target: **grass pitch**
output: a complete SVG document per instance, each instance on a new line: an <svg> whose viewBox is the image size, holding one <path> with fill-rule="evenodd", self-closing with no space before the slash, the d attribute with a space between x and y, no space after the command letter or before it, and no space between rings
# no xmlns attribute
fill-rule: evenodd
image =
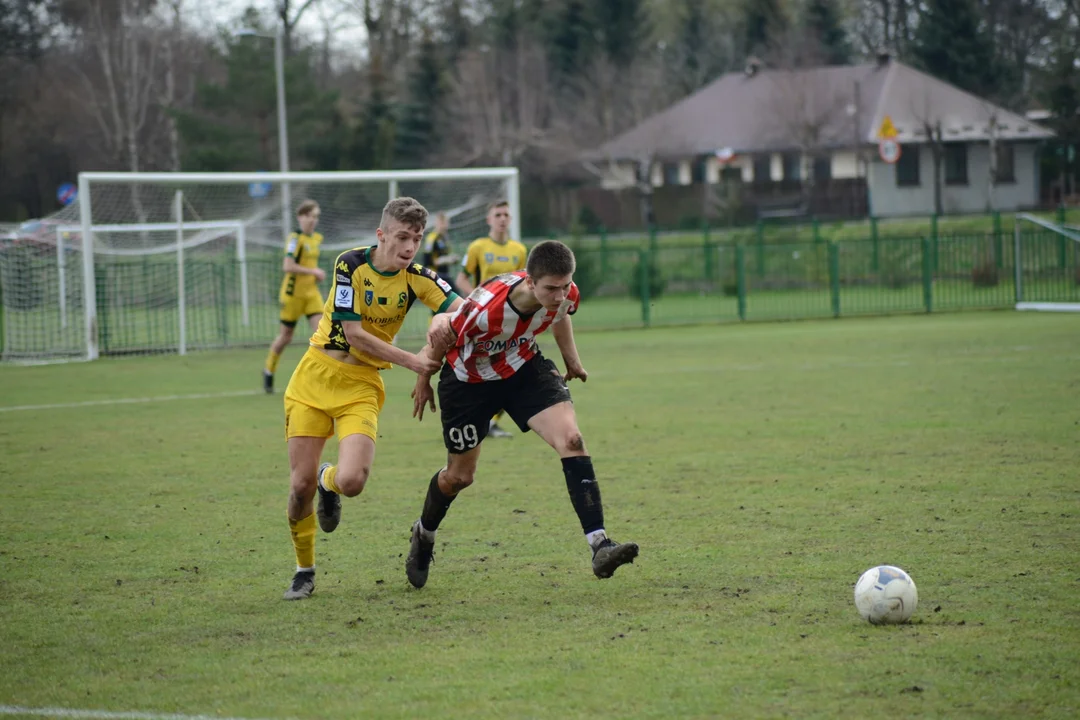
<svg viewBox="0 0 1080 720"><path fill-rule="evenodd" d="M342 526L331 536L319 534L317 591L310 601L287 603L279 599L294 568L285 515L287 468L280 395L235 394L257 389L263 351L108 359L89 364L0 368L0 712L17 707L265 718L444 717L864 717L1074 717L1080 714L1080 318L1008 312L578 334L589 383L572 386L583 432L597 468L611 536L641 543L641 557L610 580L595 580L555 455L535 436L486 442L478 482L456 502L442 528L429 585L415 592L403 576L409 529L443 453L437 423L409 419L410 373L391 370L372 480L361 498L345 502ZM905 568L919 584L920 605L911 625L875 628L860 620L852 604L852 584L867 567L884 562ZM278 376L281 389L303 349L293 345Z"/></svg>

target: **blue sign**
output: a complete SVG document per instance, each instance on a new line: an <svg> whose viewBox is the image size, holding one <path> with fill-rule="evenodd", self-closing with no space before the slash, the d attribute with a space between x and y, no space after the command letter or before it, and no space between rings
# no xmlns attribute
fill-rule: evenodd
<svg viewBox="0 0 1080 720"><path fill-rule="evenodd" d="M67 206L76 200L78 194L77 187L71 183L62 183L57 190L57 199L63 206Z"/></svg>
<svg viewBox="0 0 1080 720"><path fill-rule="evenodd" d="M267 197L271 190L271 184L267 182L249 183L249 196L254 199L258 199Z"/></svg>

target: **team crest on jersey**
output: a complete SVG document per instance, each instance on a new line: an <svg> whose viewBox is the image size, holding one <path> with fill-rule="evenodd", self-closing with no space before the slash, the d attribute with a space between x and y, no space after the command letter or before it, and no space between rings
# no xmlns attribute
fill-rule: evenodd
<svg viewBox="0 0 1080 720"><path fill-rule="evenodd" d="M372 304L374 297L373 290L366 290L364 296L366 305L370 306Z"/></svg>
<svg viewBox="0 0 1080 720"><path fill-rule="evenodd" d="M405 292L400 292L398 296L397 308L400 309L404 308L407 301L407 296Z"/></svg>
<svg viewBox="0 0 1080 720"><path fill-rule="evenodd" d="M494 261L495 257L494 253L485 253L484 257L486 264L490 264Z"/></svg>

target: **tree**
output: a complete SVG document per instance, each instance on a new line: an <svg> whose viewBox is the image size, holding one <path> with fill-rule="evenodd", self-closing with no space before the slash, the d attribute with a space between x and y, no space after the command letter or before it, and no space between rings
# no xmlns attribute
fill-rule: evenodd
<svg viewBox="0 0 1080 720"><path fill-rule="evenodd" d="M843 65L851 63L852 51L847 35L842 25L840 11L835 0L810 0L806 7L805 24L806 31L819 47L824 63L830 65Z"/></svg>
<svg viewBox="0 0 1080 720"><path fill-rule="evenodd" d="M1061 199L1069 192L1068 185L1071 177L1074 194L1077 175L1080 171L1080 54L1076 42L1079 30L1063 30L1058 33L1056 51L1040 82L1039 95L1051 113L1048 123L1057 135L1053 143L1053 150L1045 155L1047 168L1056 176Z"/></svg>
<svg viewBox="0 0 1080 720"><path fill-rule="evenodd" d="M549 15L546 32L550 65L557 85L565 86L589 64L597 49L597 26L593 15L584 0L563 0Z"/></svg>
<svg viewBox="0 0 1080 720"><path fill-rule="evenodd" d="M974 0L925 0L913 40L913 59L919 67L934 76L981 97L996 98L996 70L993 56Z"/></svg>
<svg viewBox="0 0 1080 720"><path fill-rule="evenodd" d="M425 30L422 41L409 78L407 101L399 106L400 118L397 125L396 144L394 155L394 164L399 167L424 167L431 164L430 158L438 141L439 121L443 118L446 88L445 69L437 44L430 30Z"/></svg>
<svg viewBox="0 0 1080 720"><path fill-rule="evenodd" d="M749 55L765 56L773 49L775 41L784 34L788 26L787 18L779 0L744 0L742 9L744 32L744 54Z"/></svg>
<svg viewBox="0 0 1080 720"><path fill-rule="evenodd" d="M645 48L648 43L652 30L652 25L644 0L593 0L591 7L594 19L593 26L602 52L615 66L623 68L630 66Z"/></svg>
<svg viewBox="0 0 1080 720"><path fill-rule="evenodd" d="M273 70L272 43L251 38L223 35L221 40L225 50L215 53L223 68L223 76L198 85L193 110L176 112L183 148L183 163L186 170L233 171L268 169L278 166L276 77ZM318 147L318 141L335 123L337 93L320 90L312 74L313 57L310 48L294 48L294 53L285 63L287 123L290 138L299 141L293 146L301 151L301 166L313 164L307 152ZM258 30L258 18L248 12L242 23Z"/></svg>
<svg viewBox="0 0 1080 720"><path fill-rule="evenodd" d="M883 51L891 53L905 62L910 61L910 49L918 19L917 0L864 0L854 5L853 34L859 54L871 57Z"/></svg>

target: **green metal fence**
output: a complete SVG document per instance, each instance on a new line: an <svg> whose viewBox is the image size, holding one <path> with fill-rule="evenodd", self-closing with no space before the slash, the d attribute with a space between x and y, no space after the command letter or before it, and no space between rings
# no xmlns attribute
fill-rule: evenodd
<svg viewBox="0 0 1080 720"><path fill-rule="evenodd" d="M623 328L662 325L840 317L1012 307L1017 300L1016 277L1020 277L1024 300L1080 303L1080 245L1054 232L1030 231L1021 235L1021 273L1015 273L1014 243L995 234L879 238L848 242L752 243L623 244L612 242L579 247L576 280L585 299L574 321L577 328ZM245 324L237 262L223 255L185 261L186 335L190 350L268 344L277 331L281 257L272 254L247 259L248 311ZM176 260L147 257L134 261L103 263L96 268L98 338L101 354L175 351L180 341ZM25 261L15 273L0 253L0 292L4 298L1 337L52 338L60 333L77 339L82 327L82 310L76 297L68 304L68 329L59 331L55 301L47 290L55 285L56 265L47 258ZM409 314L401 336L410 343L422 338L431 314L419 305ZM0 348L6 358L16 356L20 348ZM331 255L323 263L328 270L334 259Z"/></svg>

